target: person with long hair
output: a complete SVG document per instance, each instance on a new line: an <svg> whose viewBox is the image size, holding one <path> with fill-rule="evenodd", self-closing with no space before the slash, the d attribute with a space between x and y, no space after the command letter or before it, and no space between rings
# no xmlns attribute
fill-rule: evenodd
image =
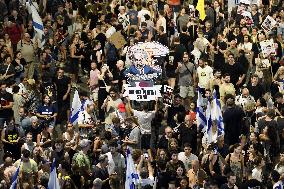
<svg viewBox="0 0 284 189"><path fill-rule="evenodd" d="M242 149L240 144L236 144L231 147L232 151L232 153L228 154L224 161L226 161L228 166L234 173L237 177L238 181L241 182L243 178L244 162L244 158L242 153Z"/></svg>
<svg viewBox="0 0 284 189"><path fill-rule="evenodd" d="M15 54L15 58L12 62L13 67L14 65L15 71L15 80L18 85L20 82L20 78L24 77L24 66L26 65L26 61L25 60L22 56L22 55L20 51L16 51Z"/></svg>
<svg viewBox="0 0 284 189"><path fill-rule="evenodd" d="M80 46L79 42L80 40L79 35L77 35L75 34L72 38L71 40L72 44L70 46L70 66L71 70L70 70L72 77L72 79L71 77L73 83L76 83L78 79L79 65L82 58L83 60L84 56L82 55L80 55Z"/></svg>

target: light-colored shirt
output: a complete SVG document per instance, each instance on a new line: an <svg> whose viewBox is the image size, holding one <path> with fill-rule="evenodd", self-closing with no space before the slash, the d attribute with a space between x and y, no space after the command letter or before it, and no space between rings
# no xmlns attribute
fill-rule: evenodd
<svg viewBox="0 0 284 189"><path fill-rule="evenodd" d="M155 116L155 111L149 111L149 112L133 110L134 114L134 117L135 115L138 119L138 122L140 126L141 132L143 134L151 134L151 123L152 121Z"/></svg>
<svg viewBox="0 0 284 189"><path fill-rule="evenodd" d="M189 155L191 156L187 156L186 157L185 152L180 152L178 155L178 159L183 162L184 165L187 172L191 167L191 164L193 160L198 160L198 157L196 155L192 154Z"/></svg>
<svg viewBox="0 0 284 189"><path fill-rule="evenodd" d="M197 72L199 84L199 87L207 89L209 88L209 82L211 78L212 80L213 76L213 69L209 66L206 65L204 68L201 68L200 65L197 69Z"/></svg>

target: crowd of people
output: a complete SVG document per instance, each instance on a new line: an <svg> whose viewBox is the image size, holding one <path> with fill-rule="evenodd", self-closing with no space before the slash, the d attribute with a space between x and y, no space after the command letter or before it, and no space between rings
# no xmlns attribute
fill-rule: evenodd
<svg viewBox="0 0 284 189"><path fill-rule="evenodd" d="M116 189L129 188L125 186L127 164L126 159L127 153L131 152L139 178L134 188L149 189L195 189L199 188L212 189L284 188L284 61L283 57L284 41L284 0L242 0L237 4L222 0L208 0L204 2L205 19L200 19L202 6L197 0L108 0L0 0L0 129L1 133L0 150L0 189L9 188L13 181L13 176L19 166L17 189L47 188L52 161L55 160L60 189ZM132 66L127 51L133 44L157 41L169 49L169 53L160 65L163 73L152 82L161 85L167 85L173 89L171 96L172 104L164 105L164 94L154 101L138 102L124 95L125 86L130 81L125 70ZM221 103L224 132L219 132L219 120L212 120L212 138L208 143L208 133L201 128L198 120L197 93L201 94L202 102L199 106L206 110L208 100L213 102L213 92ZM75 90L79 92L82 107L77 119L73 121L71 105ZM27 6L34 6L43 21L43 36L38 35L37 26ZM269 48L262 47L269 42Z"/></svg>

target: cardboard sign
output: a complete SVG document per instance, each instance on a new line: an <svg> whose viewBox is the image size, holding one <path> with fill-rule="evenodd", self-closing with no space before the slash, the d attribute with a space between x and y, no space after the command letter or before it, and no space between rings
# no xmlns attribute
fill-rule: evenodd
<svg viewBox="0 0 284 189"><path fill-rule="evenodd" d="M123 48L126 43L127 43L125 39L121 33L119 32L115 32L114 35L113 33L109 39L112 44L114 44L117 49L119 49Z"/></svg>

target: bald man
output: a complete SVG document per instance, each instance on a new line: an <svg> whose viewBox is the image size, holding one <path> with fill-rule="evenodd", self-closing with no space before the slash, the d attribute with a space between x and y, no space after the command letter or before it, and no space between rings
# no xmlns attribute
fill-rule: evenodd
<svg viewBox="0 0 284 189"><path fill-rule="evenodd" d="M165 135L163 135L160 139L158 144L158 148L161 149L167 150L168 148L168 143L169 139L173 138L173 132L172 128L168 126L168 127L165 128Z"/></svg>

